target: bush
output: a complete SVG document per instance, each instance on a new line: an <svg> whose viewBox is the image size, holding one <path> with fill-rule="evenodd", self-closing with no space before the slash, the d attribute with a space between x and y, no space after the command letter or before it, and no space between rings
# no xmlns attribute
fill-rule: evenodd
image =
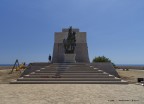
<svg viewBox="0 0 144 104"><path fill-rule="evenodd" d="M99 57L95 57L93 60L93 62L108 62L112 63L113 66L115 66L115 64L111 62L112 61L108 58L104 56L97 56Z"/></svg>

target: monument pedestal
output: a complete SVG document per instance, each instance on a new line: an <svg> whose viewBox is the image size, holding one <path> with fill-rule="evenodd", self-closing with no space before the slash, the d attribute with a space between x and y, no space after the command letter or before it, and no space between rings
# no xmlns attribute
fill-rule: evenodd
<svg viewBox="0 0 144 104"><path fill-rule="evenodd" d="M76 63L75 56L76 58L76 54L64 54L64 62L67 63Z"/></svg>

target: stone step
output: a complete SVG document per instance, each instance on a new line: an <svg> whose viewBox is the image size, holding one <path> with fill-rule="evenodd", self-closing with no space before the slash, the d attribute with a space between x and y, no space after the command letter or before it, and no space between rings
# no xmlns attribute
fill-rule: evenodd
<svg viewBox="0 0 144 104"><path fill-rule="evenodd" d="M9 82L12 84L129 84L125 81L11 81L13 82Z"/></svg>
<svg viewBox="0 0 144 104"><path fill-rule="evenodd" d="M64 75L104 75L102 74L107 75L109 74L107 73L70 73L64 72L66 73L61 72L63 73L32 73L29 75L53 75L57 74Z"/></svg>
<svg viewBox="0 0 144 104"><path fill-rule="evenodd" d="M81 67L86 66L86 67L91 65L86 64L88 65L84 64L63 64L55 65L57 64L52 64L47 66L83 66Z"/></svg>
<svg viewBox="0 0 144 104"><path fill-rule="evenodd" d="M65 70L37 70L34 72L39 73L50 73L50 72L54 73L58 72L62 72L65 73L63 72L70 73L103 73L103 71L98 71L94 70L90 71L79 71Z"/></svg>
<svg viewBox="0 0 144 104"><path fill-rule="evenodd" d="M36 70L47 71L97 71L99 70L89 69L38 69Z"/></svg>
<svg viewBox="0 0 144 104"><path fill-rule="evenodd" d="M103 73L103 71L93 70L36 70L35 72L41 73L52 72L52 73L55 72L53 73L58 72L62 72L66 73L64 72L69 73Z"/></svg>
<svg viewBox="0 0 144 104"><path fill-rule="evenodd" d="M62 65L60 66L44 66L47 68L67 68L65 67L72 68L70 67L75 68L92 68L89 66L82 66L70 65L66 65L68 66L64 65L66 66Z"/></svg>
<svg viewBox="0 0 144 104"><path fill-rule="evenodd" d="M73 67L46 67L44 68L40 68L41 71L41 69L44 70L95 70L92 68L83 68L77 67L79 68Z"/></svg>
<svg viewBox="0 0 144 104"><path fill-rule="evenodd" d="M103 74L104 75L58 75L60 74L54 75L36 75L32 74L34 75L24 75L25 78L45 78L56 77L60 78L58 77L63 78L113 78L115 77L111 75L111 76Z"/></svg>
<svg viewBox="0 0 144 104"><path fill-rule="evenodd" d="M84 63L54 63L51 65L88 65L90 64Z"/></svg>
<svg viewBox="0 0 144 104"><path fill-rule="evenodd" d="M62 67L58 66L60 67L54 67L50 66L52 67L44 67L47 68L51 69L49 68L56 69L67 69L71 67L65 66L67 67L60 66Z"/></svg>
<svg viewBox="0 0 144 104"><path fill-rule="evenodd" d="M117 78L18 78L17 81L121 81L121 79Z"/></svg>

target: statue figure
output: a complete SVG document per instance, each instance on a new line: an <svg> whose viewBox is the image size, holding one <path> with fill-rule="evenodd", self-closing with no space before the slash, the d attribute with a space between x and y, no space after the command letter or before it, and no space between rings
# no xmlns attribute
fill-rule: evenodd
<svg viewBox="0 0 144 104"><path fill-rule="evenodd" d="M74 53L75 48L76 44L76 37L75 39L76 32L73 32L72 30L72 26L69 28L68 35L67 39L64 39L63 41L65 52L66 53Z"/></svg>

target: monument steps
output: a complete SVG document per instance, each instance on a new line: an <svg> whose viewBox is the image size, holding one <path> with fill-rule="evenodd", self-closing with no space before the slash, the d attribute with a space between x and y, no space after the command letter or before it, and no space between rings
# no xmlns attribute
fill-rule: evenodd
<svg viewBox="0 0 144 104"><path fill-rule="evenodd" d="M12 84L127 84L127 82L125 81L123 81L119 78L117 78L114 76L104 72L104 71L97 69L99 68L94 68L93 66L82 64L79 67L79 65L75 63L74 62L72 66L67 64L68 65L54 64L54 65L52 64L48 66L35 67L33 67L37 69L36 70L30 73L19 78L15 81L9 82Z"/></svg>

